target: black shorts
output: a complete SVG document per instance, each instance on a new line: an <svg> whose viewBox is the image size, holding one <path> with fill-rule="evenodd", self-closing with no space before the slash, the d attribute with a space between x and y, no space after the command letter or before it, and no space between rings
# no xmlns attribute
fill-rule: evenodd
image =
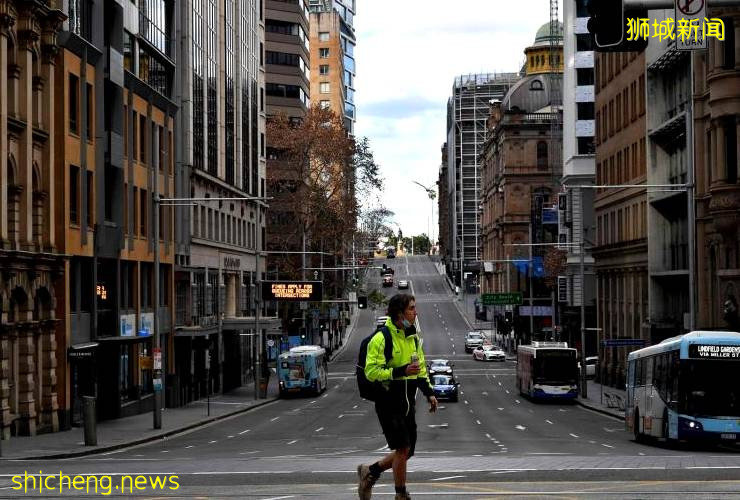
<svg viewBox="0 0 740 500"><path fill-rule="evenodd" d="M408 415L392 413L381 411L376 407L376 412L389 448L393 450L401 448L409 448L409 458L414 455L415 446L417 438L417 429L414 409L412 408Z"/></svg>

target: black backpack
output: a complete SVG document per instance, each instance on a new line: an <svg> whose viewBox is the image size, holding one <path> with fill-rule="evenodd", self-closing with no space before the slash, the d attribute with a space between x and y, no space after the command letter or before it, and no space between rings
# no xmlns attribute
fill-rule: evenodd
<svg viewBox="0 0 740 500"><path fill-rule="evenodd" d="M356 378L359 391L361 397L369 401L376 401L380 394L382 394L383 387L381 382L372 382L367 379L365 375L365 368L368 342L379 332L383 334L385 342L384 351L386 366L393 357L393 343L390 331L386 326L382 326L361 341L356 369ZM415 337L415 343L416 341L418 350L418 343Z"/></svg>

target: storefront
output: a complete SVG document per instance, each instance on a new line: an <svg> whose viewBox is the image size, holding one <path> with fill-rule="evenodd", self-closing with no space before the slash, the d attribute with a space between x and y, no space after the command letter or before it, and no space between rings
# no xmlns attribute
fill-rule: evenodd
<svg viewBox="0 0 740 500"><path fill-rule="evenodd" d="M70 365L70 424L73 426L79 426L83 425L83 397L88 396L97 397L96 376L96 358L98 354L99 343L95 342L89 342L70 346L67 353L67 357Z"/></svg>

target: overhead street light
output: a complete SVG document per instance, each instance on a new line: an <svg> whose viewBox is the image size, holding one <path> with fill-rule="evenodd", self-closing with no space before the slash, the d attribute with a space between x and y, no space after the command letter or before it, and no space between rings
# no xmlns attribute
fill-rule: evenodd
<svg viewBox="0 0 740 500"><path fill-rule="evenodd" d="M431 206L432 208L431 213L431 217L428 226L428 237L430 242L430 246L434 246L434 239L432 233L433 222L434 214L434 201L437 195L436 191L432 188L428 187L421 183L417 181L411 181L415 184L419 186L425 190L431 202Z"/></svg>

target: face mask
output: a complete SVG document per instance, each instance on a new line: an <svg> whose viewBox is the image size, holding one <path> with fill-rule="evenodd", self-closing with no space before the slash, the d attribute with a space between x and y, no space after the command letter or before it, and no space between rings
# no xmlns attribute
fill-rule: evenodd
<svg viewBox="0 0 740 500"><path fill-rule="evenodd" d="M408 321L408 320L404 318L402 321L404 328L408 328L413 324Z"/></svg>

